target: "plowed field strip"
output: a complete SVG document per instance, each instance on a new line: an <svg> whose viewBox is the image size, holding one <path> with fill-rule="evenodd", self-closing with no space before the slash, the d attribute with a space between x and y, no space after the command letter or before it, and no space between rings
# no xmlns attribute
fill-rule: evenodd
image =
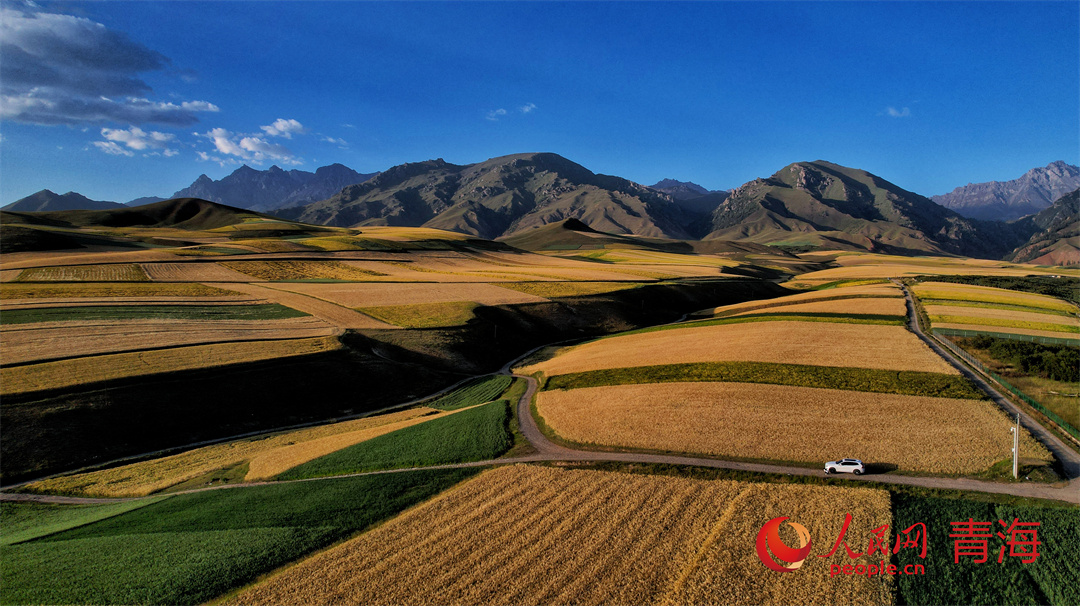
<svg viewBox="0 0 1080 606"><path fill-rule="evenodd" d="M185 263L146 263L141 265L151 280L166 282L248 282L254 279L250 276L212 262L198 263Z"/></svg>
<svg viewBox="0 0 1080 606"><path fill-rule="evenodd" d="M275 339L290 339L333 335L337 330L325 322L312 317L283 320L240 321L218 321L214 322L159 320L130 320L119 322L62 322L3 326L0 332L0 346L3 352L1 362L5 365L72 357L210 343Z"/></svg>
<svg viewBox="0 0 1080 606"><path fill-rule="evenodd" d="M303 355L339 349L341 345L335 337L216 344L86 357L13 367L0 368L0 392L4 395L62 388L103 381L151 375L160 373L220 366Z"/></svg>

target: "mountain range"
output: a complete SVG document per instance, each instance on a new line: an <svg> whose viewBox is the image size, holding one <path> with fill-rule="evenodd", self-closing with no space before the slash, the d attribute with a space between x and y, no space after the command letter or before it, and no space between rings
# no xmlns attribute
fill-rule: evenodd
<svg viewBox="0 0 1080 606"><path fill-rule="evenodd" d="M1027 215L1031 215L1049 207L1056 200L1080 187L1080 168L1058 160L1042 168L1034 168L1017 179L1004 182L995 181L968 185L957 188L948 194L931 196L932 200L967 217L977 219L1011 221Z"/></svg>
<svg viewBox="0 0 1080 606"><path fill-rule="evenodd" d="M192 185L173 194L171 198L198 198L250 210L265 211L311 203L328 198L345 187L366 181L376 175L359 173L341 164L334 164L316 169L315 173L298 170L286 171L274 165L263 172L244 165L229 175L216 181L203 174L198 177Z"/></svg>
<svg viewBox="0 0 1080 606"><path fill-rule="evenodd" d="M1 210L27 212L38 212L76 210L103 210L113 208L124 208L123 204L106 201L95 201L75 192L70 192L60 195L45 189L16 201L3 207Z"/></svg>
<svg viewBox="0 0 1080 606"><path fill-rule="evenodd" d="M1049 207L1033 216L1030 220L1040 229L1027 242L1005 258L1010 261L1046 265L1080 265L1080 188L1059 198Z"/></svg>

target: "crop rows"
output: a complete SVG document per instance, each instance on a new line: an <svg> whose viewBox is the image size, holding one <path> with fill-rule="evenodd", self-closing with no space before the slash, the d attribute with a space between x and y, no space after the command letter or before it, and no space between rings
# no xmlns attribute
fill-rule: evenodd
<svg viewBox="0 0 1080 606"><path fill-rule="evenodd" d="M264 261L220 261L219 264L229 269L266 281L308 280L315 279L367 281L372 278L386 275L379 272L348 266L336 261L312 261L266 260Z"/></svg>
<svg viewBox="0 0 1080 606"><path fill-rule="evenodd" d="M853 562L842 551L829 558L810 557L798 575L772 574L764 569L754 550L754 537L764 522L775 516L789 516L806 526L814 539L815 554L825 555L847 511L856 518L847 535L852 544L866 543L869 529L891 521L887 491L789 485L763 485L537 467L514 466L492 470L354 539L298 564L227 600L234 604L384 603L403 604L687 604L836 603L889 604L892 598L889 577L849 577L840 582L828 579L829 564Z"/></svg>
<svg viewBox="0 0 1080 606"><path fill-rule="evenodd" d="M1073 313L1077 311L1077 307L1065 301L1046 295L1024 293L995 288L957 284L929 283L924 282L913 287L913 292L920 300L927 302L934 300L959 300L977 302L996 303L1048 309Z"/></svg>
<svg viewBox="0 0 1080 606"><path fill-rule="evenodd" d="M903 297L898 288L891 284L875 284L848 287L842 290L822 291L815 291L790 295L762 301L751 301L718 307L709 310L711 315L720 316L726 316L738 313L780 306L818 301L830 301L866 297Z"/></svg>
<svg viewBox="0 0 1080 606"><path fill-rule="evenodd" d="M718 361L746 361L837 366L852 366L888 370L907 370L953 374L959 373L935 354L914 335L901 326L858 325L834 323L777 321L756 323L690 327L610 337L569 348L549 360L519 369L524 373L542 372L551 375L611 368Z"/></svg>
<svg viewBox="0 0 1080 606"><path fill-rule="evenodd" d="M16 280L22 282L142 282L150 280L141 267L136 264L111 264L107 265L88 265L32 268L24 270Z"/></svg>
<svg viewBox="0 0 1080 606"><path fill-rule="evenodd" d="M906 313L906 305L903 298L895 297L886 298L882 297L860 297L786 304L765 308L765 311L740 311L729 315L736 317L751 313L810 314L817 313L825 313L851 315L856 317L868 315L905 317Z"/></svg>
<svg viewBox="0 0 1080 606"><path fill-rule="evenodd" d="M26 365L0 368L1 393L5 395L59 389L78 385L178 371L221 366L313 354L340 349L341 345L335 336L318 338L210 344L148 351L91 356Z"/></svg>
<svg viewBox="0 0 1080 606"><path fill-rule="evenodd" d="M372 307L358 307L357 311L389 324L405 328L432 328L456 326L462 325L474 318L474 310L480 305L469 301L460 302L430 303Z"/></svg>
<svg viewBox="0 0 1080 606"><path fill-rule="evenodd" d="M8 300L46 298L129 297L217 297L237 295L236 292L195 283L72 283L50 284L37 284L3 283L0 287L0 299Z"/></svg>
<svg viewBox="0 0 1080 606"><path fill-rule="evenodd" d="M250 276L226 268L216 263L208 262L189 263L143 263L143 267L150 279L155 281L178 282L215 282L250 281Z"/></svg>
<svg viewBox="0 0 1080 606"><path fill-rule="evenodd" d="M304 317L308 314L274 303L245 305L125 305L25 308L6 310L0 318L0 324L19 324L43 322L106 320L117 321L135 319L186 320L216 321L221 320L272 320Z"/></svg>
<svg viewBox="0 0 1080 606"><path fill-rule="evenodd" d="M965 324L977 326L1000 327L1005 329L1016 328L1030 330L1070 333L1080 333L1080 323L1060 316L1048 316L1049 322L1031 319L1032 315L1037 318L1044 314L1026 314L1022 312L1005 312L1011 317L996 317L992 315L975 312L962 315L953 315L946 312L946 308L928 306L927 311L933 325L946 324ZM1058 317L1065 321L1058 322ZM1001 330L1000 332L1010 332L1007 330Z"/></svg>
<svg viewBox="0 0 1080 606"><path fill-rule="evenodd" d="M444 410L452 410L492 401L499 397L512 383L512 378L507 375L494 375L474 380L451 392L425 403L428 407Z"/></svg>
<svg viewBox="0 0 1080 606"><path fill-rule="evenodd" d="M269 477L338 449L421 422L437 418L431 408L416 408L404 411L281 433L272 436L201 447L179 454L108 469L41 480L29 485L30 490L104 497L127 497L148 495L216 470L232 467L244 462L250 462L246 479L251 480Z"/></svg>
<svg viewBox="0 0 1080 606"><path fill-rule="evenodd" d="M897 468L909 471L960 474L981 473L1010 456L1009 419L990 402L744 383L660 383L586 388L567 391L545 391L538 396L536 409L551 430L561 437L576 443L743 458L818 463L853 455L883 470ZM1021 453L1027 459L1050 462L1050 454L1025 432L1021 441Z"/></svg>

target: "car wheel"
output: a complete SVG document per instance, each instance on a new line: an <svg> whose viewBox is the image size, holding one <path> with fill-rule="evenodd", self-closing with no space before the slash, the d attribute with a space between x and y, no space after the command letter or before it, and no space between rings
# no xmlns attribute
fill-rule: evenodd
<svg viewBox="0 0 1080 606"><path fill-rule="evenodd" d="M826 470L826 474L830 474L835 473L835 469L833 468L829 468L827 469Z"/></svg>
<svg viewBox="0 0 1080 606"><path fill-rule="evenodd" d="M862 470L857 469L852 472L856 475L860 475L862 474Z"/></svg>

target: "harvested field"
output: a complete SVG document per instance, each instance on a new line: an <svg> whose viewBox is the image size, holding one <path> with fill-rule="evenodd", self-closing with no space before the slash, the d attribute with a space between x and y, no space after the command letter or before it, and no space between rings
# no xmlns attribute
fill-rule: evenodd
<svg viewBox="0 0 1080 606"><path fill-rule="evenodd" d="M12 367L0 367L0 393L5 395L63 388L83 384L164 373L312 354L340 349L342 344L334 337L225 343L85 357ZM5 353L5 363L9 362Z"/></svg>
<svg viewBox="0 0 1080 606"><path fill-rule="evenodd" d="M513 282L511 283L500 283L499 287L513 290L539 297L550 298L585 296L602 294L636 288L645 284L638 282Z"/></svg>
<svg viewBox="0 0 1080 606"><path fill-rule="evenodd" d="M1080 334L1080 327L1076 324L1064 324L1053 322L1041 322L1008 318L997 318L978 316L972 314L958 315L943 315L929 314L930 319L933 325L938 326L949 324L964 324L1000 329L1005 332L1015 329L1037 330L1044 332L1058 332L1068 334Z"/></svg>
<svg viewBox="0 0 1080 606"><path fill-rule="evenodd" d="M230 321L128 320L117 322L70 322L23 325L4 325L0 331L0 341L5 365L72 357L208 343L278 339L293 339L332 335L338 331L314 316L282 320Z"/></svg>
<svg viewBox="0 0 1080 606"><path fill-rule="evenodd" d="M264 260L266 261L220 261L219 264L227 268L258 279L268 281L309 280L342 280L365 281L373 277L384 276L383 273L351 267L337 261Z"/></svg>
<svg viewBox="0 0 1080 606"><path fill-rule="evenodd" d="M161 283L79 283L57 284L30 284L6 283L0 285L0 299L9 300L44 298L69 298L100 297L104 298L119 297L221 297L239 295L235 291L192 283L165 284Z"/></svg>
<svg viewBox="0 0 1080 606"><path fill-rule="evenodd" d="M53 478L32 483L28 487L34 491L69 493L105 497L143 496L160 491L216 470L232 467L247 461L249 466L245 480L249 481L271 477L292 467L371 438L445 415L429 408L420 407L393 413L292 431L269 436L202 447L179 454L104 470Z"/></svg>
<svg viewBox="0 0 1080 606"><path fill-rule="evenodd" d="M906 304L904 299L896 297L882 298L865 298L850 298L800 303L765 308L761 310L753 310L738 312L730 315L737 317L749 314L774 313L781 314L814 313L826 313L864 315L906 316Z"/></svg>
<svg viewBox="0 0 1080 606"><path fill-rule="evenodd" d="M84 265L34 268L23 270L15 280L21 282L141 282L150 280L139 264L115 264L113 265Z"/></svg>
<svg viewBox="0 0 1080 606"><path fill-rule="evenodd" d="M972 331L989 334L1004 334L1023 335L1061 339L1068 339L1080 341L1080 336L1073 332L1064 332L1056 330L1045 330L1025 328L994 326L982 324L972 324L948 322L939 322L935 321L932 327L936 329L948 329Z"/></svg>
<svg viewBox="0 0 1080 606"><path fill-rule="evenodd" d="M176 282L229 282L234 281L247 282L252 280L251 276L229 269L213 262L197 263L150 263L141 265L150 279L155 281Z"/></svg>
<svg viewBox="0 0 1080 606"><path fill-rule="evenodd" d="M1052 313L1027 312L1011 309L979 308L973 307L946 305L938 305L932 303L924 305L928 316L964 316L971 319L1004 320L1023 323L1058 324L1068 327L1080 327L1080 319L1074 316L1059 315Z"/></svg>
<svg viewBox="0 0 1080 606"><path fill-rule="evenodd" d="M22 272L22 270L0 270L0 282L9 282L16 279Z"/></svg>
<svg viewBox="0 0 1080 606"><path fill-rule="evenodd" d="M890 370L910 370L948 374L959 373L935 354L913 334L900 326L778 321L681 328L606 338L564 349L552 359L519 369L524 375L539 371L548 376L599 369L713 361L748 361L831 366L854 366Z"/></svg>
<svg viewBox="0 0 1080 606"><path fill-rule="evenodd" d="M864 255L857 258L849 255L838 257L837 262L844 266L800 275L797 279L799 282L822 283L843 279L854 279L908 277L923 275L966 275L970 274L1004 276L1023 276L1033 274L1047 274L1060 273L1060 270L1000 262L971 259L891 257L884 255Z"/></svg>
<svg viewBox="0 0 1080 606"><path fill-rule="evenodd" d="M404 328L431 328L455 326L463 325L475 317L474 312L479 305L469 301L463 302L427 303L373 307L360 307L359 311L378 320Z"/></svg>
<svg viewBox="0 0 1080 606"><path fill-rule="evenodd" d="M996 303L1048 309L1073 313L1079 311L1076 306L1055 297L987 287L948 283L922 283L914 286L912 290L915 295L926 304L931 304L930 300L956 300L977 302Z"/></svg>
<svg viewBox="0 0 1080 606"><path fill-rule="evenodd" d="M391 329L396 327L334 303L288 290L283 284L272 287L248 283L242 284L221 284L220 286L233 288L238 291L308 313L334 326L345 329L355 328L360 329Z"/></svg>
<svg viewBox="0 0 1080 606"><path fill-rule="evenodd" d="M828 578L829 565L854 563L842 549L830 558L809 557L797 575L767 573L755 552L754 537L766 520L786 515L806 526L813 539L813 555L825 555L829 540L839 535L846 511L855 519L846 536L851 545L867 545L871 528L892 523L888 491L793 485L767 485L513 465L489 471L351 540L285 570L225 601L231 604L388 603L399 604L692 604L891 603L892 582L889 576L852 576L839 581ZM858 563L869 563L874 557L863 555Z"/></svg>
<svg viewBox="0 0 1080 606"><path fill-rule="evenodd" d="M753 301L718 307L706 311L711 311L712 315L723 316L766 308L819 301L827 301L840 300L861 297L903 297L902 291L894 285L890 284L874 284L876 285L847 287L842 290L827 290L802 293L760 301ZM698 313L703 315L705 311Z"/></svg>
<svg viewBox="0 0 1080 606"><path fill-rule="evenodd" d="M839 452L878 465L897 465L901 470L934 473L969 474L982 472L1011 456L1010 419L991 402L746 383L656 383L541 392L536 403L538 413L559 436L577 443L733 457L819 463L837 458ZM1020 444L1025 457L1051 461L1051 455L1025 431Z"/></svg>
<svg viewBox="0 0 1080 606"><path fill-rule="evenodd" d="M493 305L544 302L544 298L511 290L488 284L387 283L343 284L327 284L312 283L279 285L275 287L329 301L345 307L355 308L430 303L471 302L483 305Z"/></svg>

